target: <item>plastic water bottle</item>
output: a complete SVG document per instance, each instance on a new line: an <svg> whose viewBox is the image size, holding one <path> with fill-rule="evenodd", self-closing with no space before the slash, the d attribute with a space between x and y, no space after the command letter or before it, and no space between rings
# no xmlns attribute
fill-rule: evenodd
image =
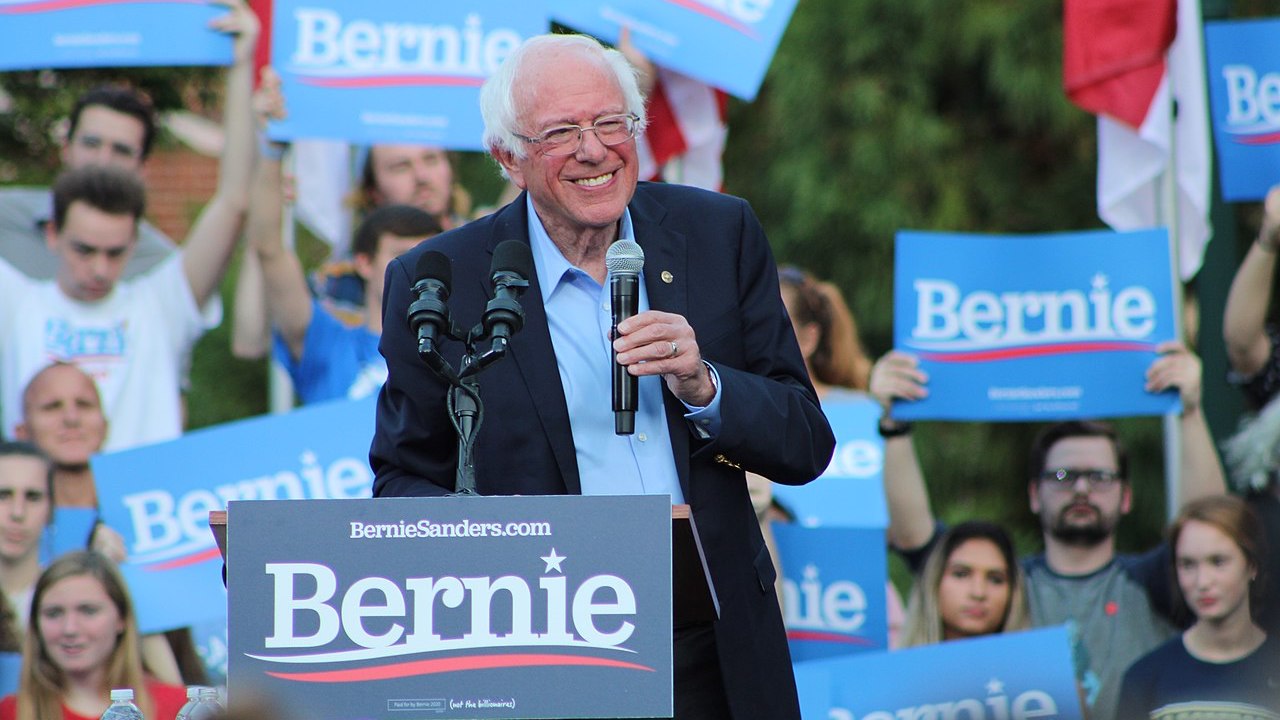
<svg viewBox="0 0 1280 720"><path fill-rule="evenodd" d="M200 687L196 704L192 709L188 720L208 720L221 717L224 709L219 698L219 690L215 687Z"/></svg>
<svg viewBox="0 0 1280 720"><path fill-rule="evenodd" d="M110 690L110 696L111 704L101 717L101 720L144 720L143 714L133 701L134 697L134 690L127 688Z"/></svg>
<svg viewBox="0 0 1280 720"><path fill-rule="evenodd" d="M189 720L192 711L198 703L198 697L201 686L193 686L186 687L186 695L187 701L180 709L175 716L175 720Z"/></svg>

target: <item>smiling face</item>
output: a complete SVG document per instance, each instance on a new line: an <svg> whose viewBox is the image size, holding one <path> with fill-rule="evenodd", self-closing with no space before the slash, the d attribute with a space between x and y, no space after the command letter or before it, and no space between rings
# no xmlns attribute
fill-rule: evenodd
<svg viewBox="0 0 1280 720"><path fill-rule="evenodd" d="M75 365L59 364L46 368L31 380L24 396L24 422L15 430L18 438L35 443L58 467L77 469L87 467L91 455L101 449L107 433L107 424L97 388L92 379Z"/></svg>
<svg viewBox="0 0 1280 720"><path fill-rule="evenodd" d="M49 494L48 465L42 458L16 454L0 456L0 562L15 565L34 560L38 553L41 538L52 512L52 499Z"/></svg>
<svg viewBox="0 0 1280 720"><path fill-rule="evenodd" d="M997 632L1001 630L1009 606L1011 591L1010 571L1000 550L991 540L974 538L963 542L954 549L946 561L938 588L938 606L943 625L945 639L980 636Z"/></svg>
<svg viewBox="0 0 1280 720"><path fill-rule="evenodd" d="M1257 570L1250 565L1241 549L1230 536L1214 525L1190 519L1184 525L1178 537L1175 552L1178 585L1188 606L1200 621L1220 622L1241 616L1250 617L1249 587Z"/></svg>
<svg viewBox="0 0 1280 720"><path fill-rule="evenodd" d="M40 599L39 607L34 608L41 646L48 659L68 676L89 677L106 673L112 655L125 628L125 622L119 610L100 581L91 575L71 575L55 582L46 589Z"/></svg>
<svg viewBox="0 0 1280 720"><path fill-rule="evenodd" d="M528 191L539 217L557 245L601 233L609 234L620 219L635 190L638 179L638 161L634 137L616 146L604 146L593 132L586 132L576 153L558 157L547 157L536 143L526 143L526 157L518 158L509 152L495 151L494 155L517 186ZM566 125L590 126L599 117L628 113L623 91L602 59L593 58L580 48L549 48L530 58L521 70L515 96L519 119L516 133L535 138L549 128Z"/></svg>

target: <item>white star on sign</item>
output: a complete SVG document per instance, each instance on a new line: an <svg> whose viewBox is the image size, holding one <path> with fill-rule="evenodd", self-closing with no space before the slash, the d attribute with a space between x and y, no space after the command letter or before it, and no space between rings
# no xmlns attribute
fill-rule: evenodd
<svg viewBox="0 0 1280 720"><path fill-rule="evenodd" d="M546 563L546 567L543 573L549 573L554 569L555 571L563 573L561 566L561 563L566 557L557 555L556 551L553 547L548 556L542 556L541 559Z"/></svg>
<svg viewBox="0 0 1280 720"><path fill-rule="evenodd" d="M986 689L989 695L1002 694L1004 691L1004 683L997 678L993 678L986 684Z"/></svg>

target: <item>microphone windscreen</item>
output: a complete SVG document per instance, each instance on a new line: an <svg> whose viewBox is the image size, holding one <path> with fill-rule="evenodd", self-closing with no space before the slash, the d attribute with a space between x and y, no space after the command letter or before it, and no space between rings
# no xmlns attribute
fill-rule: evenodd
<svg viewBox="0 0 1280 720"><path fill-rule="evenodd" d="M508 272L528 280L532 274L533 264L530 244L515 240L506 240L497 245L494 252L491 267L491 275L501 272Z"/></svg>
<svg viewBox="0 0 1280 720"><path fill-rule="evenodd" d="M608 272L615 274L639 274L643 268L644 262L644 254L642 249L636 242L626 239L621 239L608 246L605 262Z"/></svg>
<svg viewBox="0 0 1280 720"><path fill-rule="evenodd" d="M419 257L415 267L415 283L427 279L435 279L442 283L447 292L451 288L451 260L441 252L432 250L424 253Z"/></svg>

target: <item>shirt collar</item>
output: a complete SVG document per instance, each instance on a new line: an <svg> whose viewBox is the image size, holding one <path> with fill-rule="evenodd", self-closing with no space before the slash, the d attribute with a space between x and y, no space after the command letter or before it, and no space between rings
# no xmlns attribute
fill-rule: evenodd
<svg viewBox="0 0 1280 720"><path fill-rule="evenodd" d="M528 231L534 263L544 305L548 302L555 289L570 271L584 272L569 262L551 239L535 210L531 196L526 192L526 207L528 218ZM634 241L634 230L628 208L624 208L619 231L619 239L629 239Z"/></svg>

